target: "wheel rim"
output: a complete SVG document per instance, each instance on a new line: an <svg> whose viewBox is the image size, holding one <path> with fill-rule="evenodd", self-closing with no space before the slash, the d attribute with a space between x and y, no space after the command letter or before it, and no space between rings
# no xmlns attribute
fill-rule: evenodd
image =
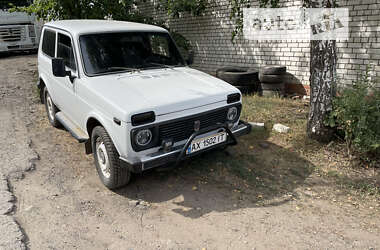
<svg viewBox="0 0 380 250"><path fill-rule="evenodd" d="M100 169L102 173L105 178L109 178L111 174L110 171L110 164L106 148L104 142L99 138L98 137L96 144L97 155L97 159Z"/></svg>
<svg viewBox="0 0 380 250"><path fill-rule="evenodd" d="M54 105L49 94L47 94L47 103L48 113L51 120L54 120L54 112L53 105Z"/></svg>

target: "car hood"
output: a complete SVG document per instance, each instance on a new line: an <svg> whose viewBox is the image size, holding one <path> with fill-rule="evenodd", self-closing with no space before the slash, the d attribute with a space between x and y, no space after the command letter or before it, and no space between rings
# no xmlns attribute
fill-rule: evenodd
<svg viewBox="0 0 380 250"><path fill-rule="evenodd" d="M91 85L90 89L95 92L98 97L109 103L121 112L122 112L124 121L129 122L132 115L145 112L154 111L157 116L163 115L185 110L199 107L214 103L226 101L228 94L240 92L239 90L225 82L200 71L185 67L169 69L148 70L139 72L93 77L89 83Z"/></svg>

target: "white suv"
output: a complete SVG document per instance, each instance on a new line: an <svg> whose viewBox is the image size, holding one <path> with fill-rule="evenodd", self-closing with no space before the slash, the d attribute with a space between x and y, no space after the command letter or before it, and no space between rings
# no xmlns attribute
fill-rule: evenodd
<svg viewBox="0 0 380 250"><path fill-rule="evenodd" d="M42 101L46 106L49 121L54 127L62 125L80 142L85 143L86 154L93 153L97 170L104 185L111 189L120 187L128 183L132 172L140 172L171 163L175 163L204 151L236 143L236 137L250 132L250 125L239 120L241 109L241 94L238 89L223 81L187 66L192 60L192 56L186 63L166 29L154 26L136 23L98 20L68 20L48 23L44 25L38 56L39 86Z"/></svg>

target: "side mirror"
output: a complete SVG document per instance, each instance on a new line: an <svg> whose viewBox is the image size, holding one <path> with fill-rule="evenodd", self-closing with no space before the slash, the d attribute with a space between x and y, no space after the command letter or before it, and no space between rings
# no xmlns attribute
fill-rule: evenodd
<svg viewBox="0 0 380 250"><path fill-rule="evenodd" d="M57 77L62 77L71 76L71 72L70 71L66 71L65 66L64 60L61 58L53 58L52 61L52 71L54 76Z"/></svg>
<svg viewBox="0 0 380 250"><path fill-rule="evenodd" d="M194 52L192 51L190 51L188 57L188 59L186 61L188 65L192 65L194 61Z"/></svg>

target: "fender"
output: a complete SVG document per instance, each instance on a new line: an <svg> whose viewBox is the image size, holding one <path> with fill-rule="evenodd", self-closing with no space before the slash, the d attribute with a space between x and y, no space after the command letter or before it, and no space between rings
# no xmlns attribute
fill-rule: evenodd
<svg viewBox="0 0 380 250"><path fill-rule="evenodd" d="M40 96L42 103L44 102L43 91L43 89L41 89L41 85L42 86L40 81L42 80L50 95L53 100L55 105L59 108L60 108L58 103L56 103L55 91L51 91L52 88L49 81L47 79L47 75L46 77L44 73L40 73L39 78L37 85L39 87L40 91Z"/></svg>
<svg viewBox="0 0 380 250"><path fill-rule="evenodd" d="M98 121L99 122L101 126L103 126L111 138L120 156L122 152L126 152L122 150L125 149L126 145L127 137L119 138L115 138L114 134L125 134L126 136L126 127L121 124L121 125L116 124L113 120L113 119L100 113L99 111L95 111L93 110L87 115L84 126L85 130L89 137L89 139L86 143L86 153L92 153L91 142L91 135L88 130L87 127L88 122L90 119L94 119ZM122 132L120 131L124 131L124 133Z"/></svg>

